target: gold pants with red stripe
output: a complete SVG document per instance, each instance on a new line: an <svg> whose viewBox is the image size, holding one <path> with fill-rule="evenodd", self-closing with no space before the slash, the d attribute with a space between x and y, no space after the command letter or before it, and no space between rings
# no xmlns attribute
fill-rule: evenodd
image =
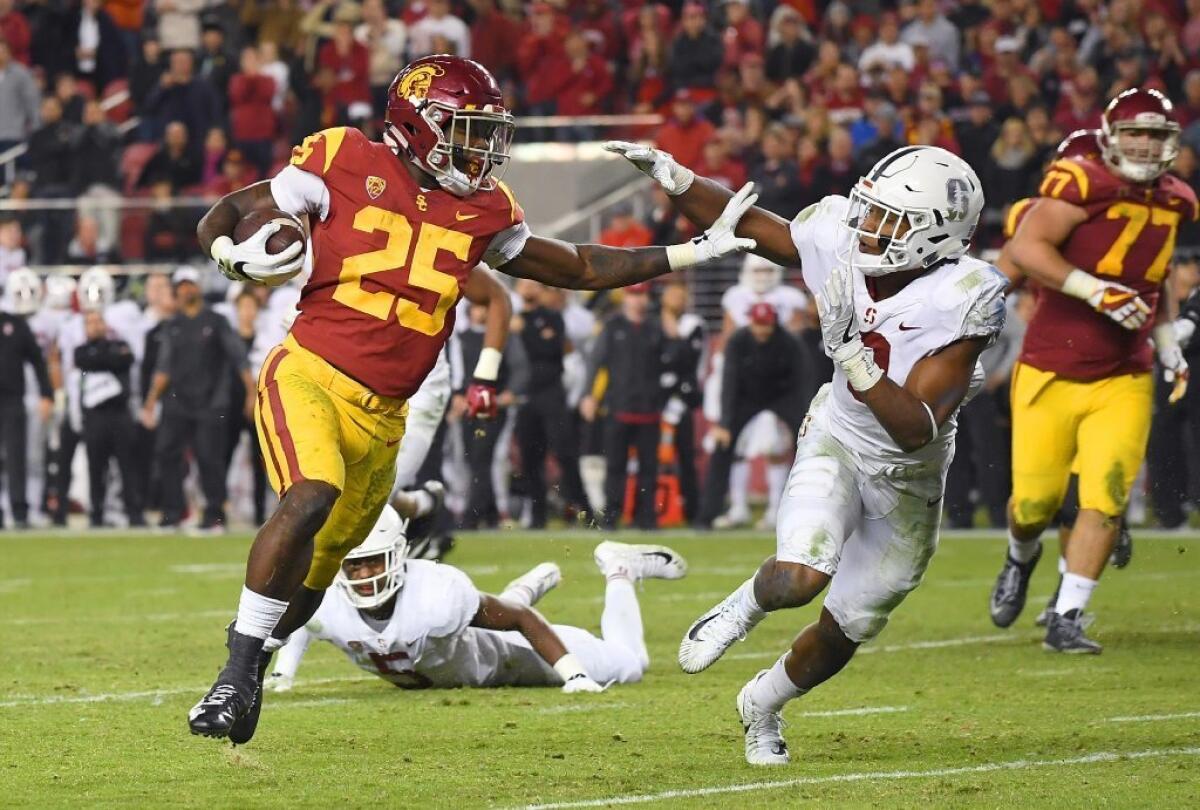
<svg viewBox="0 0 1200 810"><path fill-rule="evenodd" d="M293 484L305 480L323 481L336 487L340 493L329 517L315 537L313 560L304 585L318 591L330 586L345 555L364 540L387 502L394 480L398 446L404 434L407 401L380 396L343 373L289 336L266 357L259 377L255 416L257 429L271 485L281 498Z"/></svg>

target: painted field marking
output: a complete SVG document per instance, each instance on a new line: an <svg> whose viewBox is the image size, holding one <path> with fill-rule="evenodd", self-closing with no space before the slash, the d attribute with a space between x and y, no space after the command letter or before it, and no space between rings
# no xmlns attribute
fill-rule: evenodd
<svg viewBox="0 0 1200 810"><path fill-rule="evenodd" d="M7 699L0 700L0 708L55 705L60 704L83 704L116 701L129 701L150 698L152 705L160 705L164 696L192 693L201 695L207 690L208 686L190 686L131 692L117 692L88 695L29 696L15 695L2 696ZM304 679L302 686L310 686L376 680L369 676L310 679Z"/></svg>
<svg viewBox="0 0 1200 810"><path fill-rule="evenodd" d="M543 715L551 715L620 709L627 708L629 704L622 702L610 702L612 703L580 704L574 704L548 707L537 710L536 714Z"/></svg>
<svg viewBox="0 0 1200 810"><path fill-rule="evenodd" d="M1128 716L1105 718L1104 722L1114 723L1127 722L1147 722L1166 721L1180 719L1185 719L1200 718L1200 711L1193 712L1153 715Z"/></svg>
<svg viewBox="0 0 1200 810"><path fill-rule="evenodd" d="M878 653L890 653L914 650L936 649L981 644L989 644L1018 641L1022 642L1036 640L1033 636L989 635L987 636L971 636L947 639L878 646L864 646L858 651L858 655ZM745 660L769 658L777 658L780 654L778 650L771 652L744 652L724 656L731 660Z"/></svg>
<svg viewBox="0 0 1200 810"><path fill-rule="evenodd" d="M878 707L865 707L850 709L804 712L797 713L791 716L798 717L826 717L859 716L878 714L900 713L909 711L909 706L880 706Z"/></svg>
<svg viewBox="0 0 1200 810"><path fill-rule="evenodd" d="M919 771L907 770L860 772L699 788L670 790L652 794L616 796L587 800L523 805L523 810L566 810L574 808L637 804L674 799L685 799L727 794L735 794L825 784L936 778L963 775L1100 763L1113 763L1153 758L1200 755L1200 747L1153 749L1129 752L1098 752L1081 756L1059 759L1025 759Z"/></svg>

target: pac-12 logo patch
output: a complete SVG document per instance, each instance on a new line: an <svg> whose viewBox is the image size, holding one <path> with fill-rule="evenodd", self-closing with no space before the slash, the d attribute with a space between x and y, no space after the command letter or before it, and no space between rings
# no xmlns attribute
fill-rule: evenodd
<svg viewBox="0 0 1200 810"><path fill-rule="evenodd" d="M966 219L969 204L968 199L968 187L966 182L960 178L950 178L946 181L947 205L947 218L951 221L961 221Z"/></svg>
<svg viewBox="0 0 1200 810"><path fill-rule="evenodd" d="M386 181L380 177L372 175L367 175L365 182L366 192L371 199L375 200L382 194L386 187Z"/></svg>

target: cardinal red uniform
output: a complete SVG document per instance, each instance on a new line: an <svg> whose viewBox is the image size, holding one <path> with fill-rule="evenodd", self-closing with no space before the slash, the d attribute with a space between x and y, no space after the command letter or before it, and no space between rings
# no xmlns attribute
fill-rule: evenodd
<svg viewBox="0 0 1200 810"><path fill-rule="evenodd" d="M1080 473L1080 506L1114 516L1121 514L1144 455L1151 415L1153 350L1150 339L1154 316L1139 330L1127 330L1081 300L1041 287L1013 380L1013 506L1018 525L1042 524L1059 506L1073 461ZM1040 197L1063 200L1086 210L1088 216L1059 248L1065 259L1082 270L1133 288L1155 312L1180 223L1197 219L1200 213L1193 189L1177 178L1165 174L1148 184L1133 184L1118 177L1100 161L1077 158L1053 162L1039 189ZM1010 228L1029 210L1013 206Z"/></svg>
<svg viewBox="0 0 1200 810"><path fill-rule="evenodd" d="M272 194L282 209L310 216L313 271L302 291L297 319L287 339L265 359L259 383L257 422L272 483L281 496L297 480L322 480L342 491L330 516L318 534L306 587L321 590L330 584L345 553L358 544L374 524L392 488L397 447L404 432L406 402L432 368L453 327L455 307L469 273L485 256L497 265L518 253L528 233L521 209L507 188L498 183L464 197L420 186L388 145L372 142L354 128L335 128L312 135L293 151L291 162L272 182Z"/></svg>

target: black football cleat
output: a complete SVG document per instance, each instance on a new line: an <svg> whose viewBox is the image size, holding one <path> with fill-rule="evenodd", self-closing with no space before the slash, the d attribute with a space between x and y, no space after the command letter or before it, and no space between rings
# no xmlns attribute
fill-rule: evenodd
<svg viewBox="0 0 1200 810"><path fill-rule="evenodd" d="M1110 563L1114 568L1122 569L1129 565L1133 552L1132 537L1126 521L1122 518L1119 532L1112 552L1110 556Z"/></svg>
<svg viewBox="0 0 1200 810"><path fill-rule="evenodd" d="M223 671L205 697L189 711L188 722L192 734L215 738L227 738L235 724L250 711L254 697L254 685L250 683L236 683L229 677L227 672Z"/></svg>
<svg viewBox="0 0 1200 810"><path fill-rule="evenodd" d="M1052 613L1047 624L1047 632L1043 645L1045 650L1071 654L1100 654L1103 648L1100 644L1087 637L1084 632L1085 621L1081 610L1072 610L1064 614Z"/></svg>
<svg viewBox="0 0 1200 810"><path fill-rule="evenodd" d="M410 519L407 529L406 534L410 544L414 544L428 539L433 533L437 521L442 511L445 498L445 486L439 481L431 480L423 483L420 488L429 494L433 500L433 506L427 514Z"/></svg>
<svg viewBox="0 0 1200 810"><path fill-rule="evenodd" d="M993 622L997 627L1006 628L1012 625L1023 610L1026 600L1029 581L1032 574L1042 553L1042 547L1040 543L1034 555L1027 563L1020 563L1008 556L992 590L990 601L990 615Z"/></svg>
<svg viewBox="0 0 1200 810"><path fill-rule="evenodd" d="M256 730L263 701L263 686L266 676L269 671L273 654L268 652L260 652L259 657L255 687L251 705L248 711L236 719L229 729L228 738L235 744L241 745L250 741ZM231 644L234 624L232 622L227 629L228 635L227 646Z"/></svg>

